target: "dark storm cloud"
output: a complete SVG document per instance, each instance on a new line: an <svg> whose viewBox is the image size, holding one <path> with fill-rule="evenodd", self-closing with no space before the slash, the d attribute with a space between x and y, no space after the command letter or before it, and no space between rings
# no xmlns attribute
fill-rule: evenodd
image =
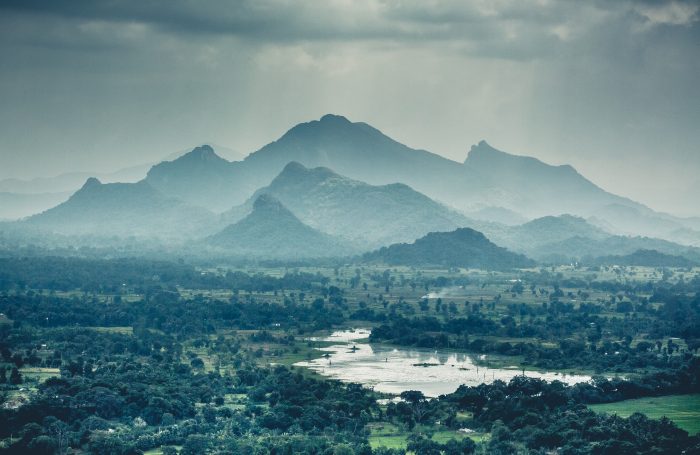
<svg viewBox="0 0 700 455"><path fill-rule="evenodd" d="M162 2L130 0L114 2L80 0L72 1L7 0L0 3L2 10L40 16L56 16L66 19L99 23L139 24L156 28L166 33L189 35L226 35L253 40L287 42L325 40L343 40L434 41L453 42L457 48L485 56L492 52L498 57L509 56L519 58L544 54L588 36L600 27L613 26L630 33L637 26L636 33L643 33L644 25L690 25L698 20L698 5L692 1L682 2L627 1L605 2L545 1L484 1L474 2L452 1L307 1L283 2L266 0L216 1L205 2L187 1Z"/></svg>

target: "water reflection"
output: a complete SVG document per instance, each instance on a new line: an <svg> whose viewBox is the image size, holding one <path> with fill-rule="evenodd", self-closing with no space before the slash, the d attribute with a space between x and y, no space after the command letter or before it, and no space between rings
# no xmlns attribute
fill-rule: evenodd
<svg viewBox="0 0 700 455"><path fill-rule="evenodd" d="M338 331L328 337L318 338L317 341L330 341L339 343L322 349L328 354L324 357L305 362L298 362L297 366L305 366L325 376L349 382L358 382L382 392L398 394L406 390L420 390L427 396L435 396L452 392L461 384L473 386L483 383L490 383L497 379L508 381L515 376L524 374L518 367L492 368L485 366L477 366L470 354L438 350L398 348L360 343L354 344L354 340L368 338L369 330L357 331ZM540 378L551 381L555 379L570 384L589 381L591 377L583 375L569 375L551 372L537 372L525 371L526 376Z"/></svg>

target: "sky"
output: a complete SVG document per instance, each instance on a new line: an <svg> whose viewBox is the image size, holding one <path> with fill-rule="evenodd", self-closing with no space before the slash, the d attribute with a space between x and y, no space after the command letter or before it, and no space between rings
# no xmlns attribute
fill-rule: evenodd
<svg viewBox="0 0 700 455"><path fill-rule="evenodd" d="M483 139L506 152L533 156L552 164L569 164L604 189L643 202L652 208L682 215L700 215L700 41L700 3L696 1L651 1L495 0L459 1L411 0L184 1L0 0L0 178L50 176L73 170L104 172L152 161L202 143L218 143L245 155L278 138L295 124L333 113L371 124L402 143L463 162L471 145Z"/></svg>

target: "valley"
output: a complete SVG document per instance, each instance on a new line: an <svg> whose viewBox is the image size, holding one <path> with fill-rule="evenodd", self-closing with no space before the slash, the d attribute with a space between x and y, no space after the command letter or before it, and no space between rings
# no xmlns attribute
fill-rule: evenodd
<svg viewBox="0 0 700 455"><path fill-rule="evenodd" d="M562 412L603 424L622 415L630 398L640 403L628 409L641 413L620 422L629 431L644 431L656 447L687 447L697 436L646 419L666 416L686 430L694 428L682 412L654 404L668 396L699 393L697 302L699 268L603 267L561 266L495 272L477 269L388 267L375 265L298 266L196 267L166 261L40 258L2 261L0 278L0 309L2 320L4 388L2 450L40 444L30 433L30 425L57 425L49 414L67 423L65 444L97 451L115 450L165 454L173 447L185 454L205 450L252 450L256 447L318 448L345 444L357 453L420 453L431 445L443 450L490 451L503 445L519 452L534 447L553 447L519 412L505 412L501 389L525 413L537 409L539 431L560 432ZM574 433L582 448L603 441L588 434ZM585 404L596 413L555 398L564 394L569 402ZM333 428L333 439L312 429ZM88 395L94 386L101 390L98 402ZM93 429L79 435L73 428L88 426ZM500 426L517 432L506 438ZM61 260L62 267L48 265Z"/></svg>

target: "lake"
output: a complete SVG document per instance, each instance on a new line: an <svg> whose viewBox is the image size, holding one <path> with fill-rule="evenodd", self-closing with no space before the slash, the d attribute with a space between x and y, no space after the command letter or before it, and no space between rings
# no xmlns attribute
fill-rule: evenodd
<svg viewBox="0 0 700 455"><path fill-rule="evenodd" d="M322 375L348 382L357 382L384 393L398 394L406 390L420 390L427 396L432 397L453 392L462 384L473 386L498 380L508 381L515 376L522 375L523 371L517 366L502 368L490 368L486 366L478 366L474 363L475 355L445 350L406 348L355 342L368 338L370 330L363 329L352 331L337 331L327 337L312 338L311 340L335 343L328 347L319 348L328 356L294 364L306 367ZM556 372L545 372L525 371L526 376L544 379L549 381L556 380L569 384L589 381L591 376L581 375L573 375ZM477 356L482 361L488 361L488 356Z"/></svg>

